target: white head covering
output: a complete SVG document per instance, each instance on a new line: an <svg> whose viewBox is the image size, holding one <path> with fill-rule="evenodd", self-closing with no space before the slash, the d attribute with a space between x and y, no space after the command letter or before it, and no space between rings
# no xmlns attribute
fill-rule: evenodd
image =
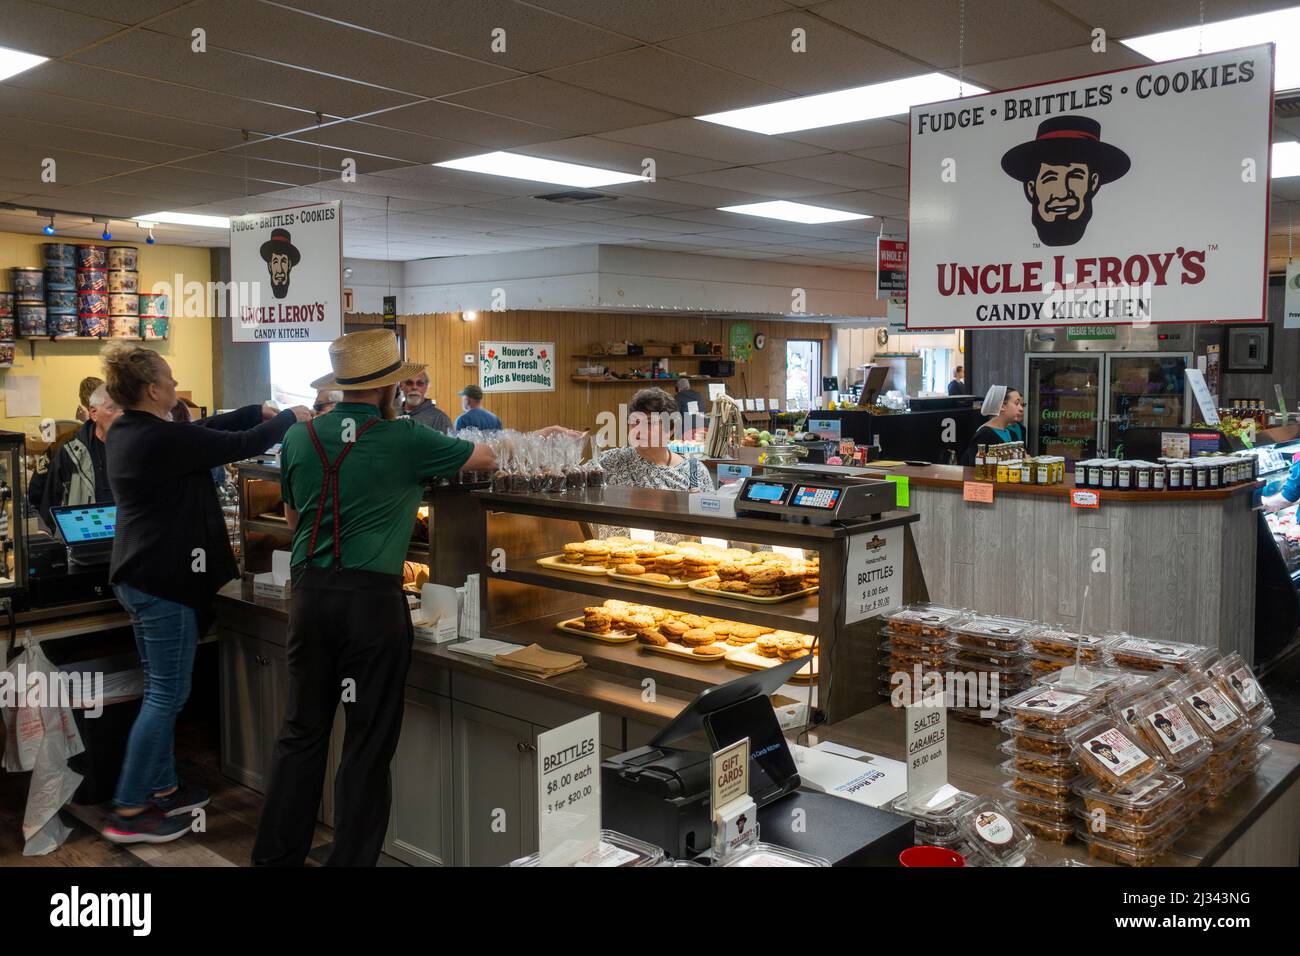
<svg viewBox="0 0 1300 956"><path fill-rule="evenodd" d="M988 390L981 408L981 414L988 416L996 416L1000 411L1005 401L1008 389L1006 385L993 385Z"/></svg>

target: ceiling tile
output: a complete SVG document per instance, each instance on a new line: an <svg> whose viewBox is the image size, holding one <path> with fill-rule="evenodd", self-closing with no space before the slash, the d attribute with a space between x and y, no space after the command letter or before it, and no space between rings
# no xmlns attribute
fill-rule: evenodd
<svg viewBox="0 0 1300 956"><path fill-rule="evenodd" d="M618 130L601 133L603 138L654 148L663 148L679 153L723 161L736 165L777 161L815 155L825 150L817 147L692 119L678 119ZM903 126L902 137L906 141L907 127Z"/></svg>
<svg viewBox="0 0 1300 956"><path fill-rule="evenodd" d="M539 6L613 32L629 35L648 42L656 42L780 12L786 6L778 0L710 0L704 3L693 0L639 0L635 3L609 3L604 0L534 0Z"/></svg>
<svg viewBox="0 0 1300 956"><path fill-rule="evenodd" d="M906 143L896 145L876 147L853 152L854 155L907 169L909 161L910 146Z"/></svg>
<svg viewBox="0 0 1300 956"><path fill-rule="evenodd" d="M671 113L692 116L752 105L785 98L788 92L757 80L737 76L703 63L654 48L643 47L547 72L550 78L591 90L605 93Z"/></svg>
<svg viewBox="0 0 1300 956"><path fill-rule="evenodd" d="M338 122L296 134L293 140L309 143L320 143L341 151L353 151L424 164L445 161L466 155L466 144L390 129L349 122ZM335 158L330 165L338 165L342 158Z"/></svg>
<svg viewBox="0 0 1300 956"><path fill-rule="evenodd" d="M119 32L123 26L94 16L89 16L22 0L6 0L3 12L3 46L48 57L59 57Z"/></svg>
<svg viewBox="0 0 1300 956"><path fill-rule="evenodd" d="M1195 25L1198 17L1198 6L1191 4L1167 4L1135 3L1130 0L1069 0L1067 5L1071 13L1087 23L1104 28L1111 37L1130 37ZM1205 22L1214 22L1294 6L1294 0L1215 0L1205 8Z"/></svg>
<svg viewBox="0 0 1300 956"><path fill-rule="evenodd" d="M549 125L579 133L597 133L608 129L652 123L669 118L668 114L648 107L626 102L539 76L524 78L445 98L449 101L499 115L533 122L544 116Z"/></svg>
<svg viewBox="0 0 1300 956"><path fill-rule="evenodd" d="M654 159L655 178L669 178L685 174L723 168L731 164L724 161L706 159L659 149L649 149L592 136L583 136L532 144L527 147L514 150L528 155L622 171L635 174L643 174L645 158Z"/></svg>
<svg viewBox="0 0 1300 956"><path fill-rule="evenodd" d="M813 181L783 174L750 167L734 167L727 169L679 177L685 181L742 191L768 197L789 199L831 192L826 183Z"/></svg>
<svg viewBox="0 0 1300 956"><path fill-rule="evenodd" d="M725 205L733 205L759 201L763 198L751 193L665 179L661 178L653 183L637 183L603 187L602 192L627 196L634 188L638 194L648 198L681 205L714 208Z"/></svg>
<svg viewBox="0 0 1300 956"><path fill-rule="evenodd" d="M367 119L366 123L381 127L399 129L481 147L485 150L504 149L564 137L566 130L527 121L514 119L444 102L430 101L383 112Z"/></svg>
<svg viewBox="0 0 1300 956"><path fill-rule="evenodd" d="M907 183L907 170L871 160L839 153L832 153L821 156L760 165L756 168L853 189L873 189Z"/></svg>
<svg viewBox="0 0 1300 956"><path fill-rule="evenodd" d="M1108 43L1104 53L1095 53L1089 44L1056 51L981 64L968 67L965 75L973 82L991 90L1000 90L1054 81L1067 78L1128 68L1149 63L1146 58L1115 41Z"/></svg>
<svg viewBox="0 0 1300 956"><path fill-rule="evenodd" d="M853 151L908 142L909 128L906 116L899 118L881 118L854 123L848 123L784 134L784 139L809 144L831 150Z"/></svg>

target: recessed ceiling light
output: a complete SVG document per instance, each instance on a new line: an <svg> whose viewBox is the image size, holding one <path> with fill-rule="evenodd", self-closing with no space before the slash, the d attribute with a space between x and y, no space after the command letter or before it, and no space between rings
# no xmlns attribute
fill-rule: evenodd
<svg viewBox="0 0 1300 956"><path fill-rule="evenodd" d="M971 84L959 84L957 79L941 73L931 73L912 77L701 116L696 119L769 135L831 126L906 113L912 106L957 98L959 93L969 96L988 92Z"/></svg>
<svg viewBox="0 0 1300 956"><path fill-rule="evenodd" d="M228 217L215 216L176 212L163 211L149 214L144 214L134 217L138 221L145 221L152 224L159 223L193 226L222 229L228 229L230 222Z"/></svg>
<svg viewBox="0 0 1300 956"><path fill-rule="evenodd" d="M1123 44L1157 62L1197 55L1200 51L1207 54L1271 42L1276 44L1274 90L1283 90L1300 87L1300 6L1286 9L1198 25L1122 40Z"/></svg>
<svg viewBox="0 0 1300 956"><path fill-rule="evenodd" d="M872 218L871 216L788 201L770 201L724 207L718 207L719 211L731 212L787 221L809 224L820 224Z"/></svg>
<svg viewBox="0 0 1300 956"><path fill-rule="evenodd" d="M461 170L518 179L586 188L639 181L640 175L500 151L432 164L439 167Z"/></svg>
<svg viewBox="0 0 1300 956"><path fill-rule="evenodd" d="M46 57L0 46L0 81L4 80L23 72L47 61Z"/></svg>
<svg viewBox="0 0 1300 956"><path fill-rule="evenodd" d="M1278 142L1273 144L1271 159L1271 178L1280 178L1300 176L1300 142Z"/></svg>

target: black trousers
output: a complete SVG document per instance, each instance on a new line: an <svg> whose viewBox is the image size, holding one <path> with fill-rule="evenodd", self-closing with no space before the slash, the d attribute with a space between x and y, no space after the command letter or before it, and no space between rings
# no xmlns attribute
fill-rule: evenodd
<svg viewBox="0 0 1300 956"><path fill-rule="evenodd" d="M334 848L327 866L375 866L386 833L391 803L390 765L400 736L406 675L409 669L413 631L399 577L344 569L298 568L292 576L287 653L289 688L286 714L272 758L267 794L253 852L253 865L303 865L309 851L324 782L330 734L338 704L342 698L347 726L334 790Z"/></svg>

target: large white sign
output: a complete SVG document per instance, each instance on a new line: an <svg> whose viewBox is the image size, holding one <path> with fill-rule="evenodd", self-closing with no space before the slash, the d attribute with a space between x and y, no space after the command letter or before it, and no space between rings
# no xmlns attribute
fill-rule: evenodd
<svg viewBox="0 0 1300 956"><path fill-rule="evenodd" d="M341 210L339 201L233 217L230 226L232 297L232 340L238 342L328 342L342 335L343 298L341 256Z"/></svg>
<svg viewBox="0 0 1300 956"><path fill-rule="evenodd" d="M480 387L487 392L555 391L555 343L506 342L479 342Z"/></svg>
<svg viewBox="0 0 1300 956"><path fill-rule="evenodd" d="M1015 328L1080 324L1146 324L1150 322L1265 321L1266 312L1266 227L1270 166L1273 46L1265 45L912 108L911 113L907 324L909 328Z"/></svg>
<svg viewBox="0 0 1300 956"><path fill-rule="evenodd" d="M600 714L593 713L554 729L537 735L537 799L539 832L539 861L541 866L566 866L586 857L599 848L601 823L600 773Z"/></svg>
<svg viewBox="0 0 1300 956"><path fill-rule="evenodd" d="M1286 269L1284 293L1284 328L1300 328L1300 262L1289 262Z"/></svg>
<svg viewBox="0 0 1300 956"><path fill-rule="evenodd" d="M888 609L901 605L903 571L902 567L904 527L900 527L854 535L847 539L848 551L845 574L845 625L850 624L876 616Z"/></svg>

